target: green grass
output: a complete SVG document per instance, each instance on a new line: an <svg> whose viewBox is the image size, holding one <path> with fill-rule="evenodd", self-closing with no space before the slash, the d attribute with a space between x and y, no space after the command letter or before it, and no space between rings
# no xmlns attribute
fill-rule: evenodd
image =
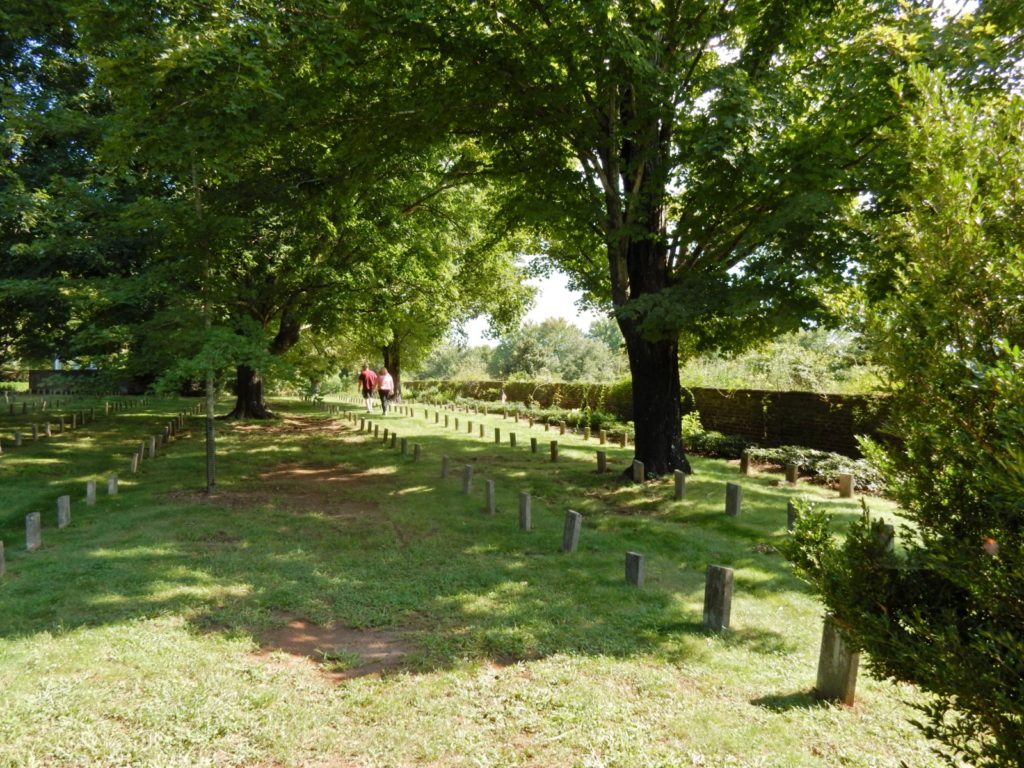
<svg viewBox="0 0 1024 768"><path fill-rule="evenodd" d="M5 703L0 709L0 765L659 766L883 766L940 764L908 722L915 693L862 675L854 709L822 705L811 697L823 610L773 549L785 536L787 489L769 475L740 478L735 465L697 459L684 502L673 502L670 479L634 486L615 477L631 461L631 450L607 446L612 474L596 475L593 442L484 416L487 438L476 437L480 416L460 414L460 434L417 415L373 420L409 440L409 457L306 405L281 403L291 417L271 424L218 424L218 497L205 499L201 421L132 477L126 468L133 446L190 403L159 401L0 456L0 536L6 543L8 575L0 581L0 675ZM297 618L325 627L380 629L402 638L408 652L401 667L340 682L325 673L351 671L362 663L359 650L329 645L310 663L289 663L284 652L258 653L262 639ZM709 562L736 569L731 630L719 636L701 630L704 572ZM841 525L859 514L859 504L825 489L801 485L800 493L827 505ZM85 480L120 473L120 495L84 506ZM563 515L571 507L586 521L577 554L560 552ZM648 577L642 590L625 586L625 551L645 553ZM24 554L24 514L44 512L44 548ZM735 520L723 514L725 481L744 484L744 510ZM518 492L533 494L533 531L518 530ZM56 496L72 494L72 526L56 531ZM499 512L485 514L484 480L495 480ZM475 466L473 493L461 491L461 466ZM548 461L547 441L560 439L560 462ZM451 456L452 476L440 478L441 455ZM891 518L892 505L874 500L871 505ZM423 459L412 462L412 443L422 444ZM540 439L540 453L530 454L530 434ZM502 446L492 443L495 426L502 428ZM508 447L508 431L517 432L518 448Z"/></svg>

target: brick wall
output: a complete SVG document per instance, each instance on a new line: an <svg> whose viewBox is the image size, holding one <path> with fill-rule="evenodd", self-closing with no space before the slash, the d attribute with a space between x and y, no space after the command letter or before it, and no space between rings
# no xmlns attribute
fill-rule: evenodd
<svg viewBox="0 0 1024 768"><path fill-rule="evenodd" d="M885 414L886 399L880 396L819 394L808 392L778 392L754 390L720 390L695 388L684 391L684 413L697 409L705 429L745 437L763 446L796 445L855 456L859 455L855 435L879 435Z"/></svg>
<svg viewBox="0 0 1024 768"><path fill-rule="evenodd" d="M780 392L756 390L725 390L690 388L683 391L683 414L698 410L704 429L744 437L765 447L796 445L859 457L855 435L878 435L885 415L885 397L865 395L830 395L807 392ZM532 401L543 407L554 405L565 408L579 408L585 405L614 414L625 421L632 420L632 393L628 384L608 385L565 383L505 382L504 387L508 402L528 403ZM416 398L417 389L441 391L450 396L460 396L492 401L499 400L503 384L499 381L480 381L476 382L412 381L405 384L405 392Z"/></svg>

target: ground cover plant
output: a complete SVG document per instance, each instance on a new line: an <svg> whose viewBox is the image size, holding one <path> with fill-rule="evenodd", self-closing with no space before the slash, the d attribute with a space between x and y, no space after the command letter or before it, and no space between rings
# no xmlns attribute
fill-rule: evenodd
<svg viewBox="0 0 1024 768"><path fill-rule="evenodd" d="M0 534L7 545L7 574L0 582L0 676L5 681L0 720L1 765L654 766L935 766L928 742L907 722L913 689L861 679L854 709L818 703L812 696L822 609L775 551L785 537L786 501L794 492L823 504L844 525L859 515L857 504L818 487L785 488L771 475L742 476L727 462L697 459L684 501L673 502L669 480L633 485L616 478L633 453L608 445L609 475L595 473L594 443L490 416L449 412L449 429L421 404L410 415L368 416L359 403L330 416L314 404L276 402L273 422L218 424L218 495L201 494L203 451L199 421L133 476L124 472L131 447L188 403L158 401L111 417L91 429L5 454L0 462L3 499ZM718 636L701 630L704 571L709 562L733 567L736 574L731 630ZM87 478L121 471L121 492L86 509L81 500ZM563 515L571 507L585 516L579 552L560 552ZM627 549L646 554L648 579L640 590L623 583L623 558ZM23 518L31 510L44 512L43 549L23 553ZM744 484L744 509L735 520L722 514L725 481ZM60 532L53 525L54 498L63 492L73 495L73 523ZM533 531L519 531L516 510L520 491L533 494ZM498 513L485 514L483 488L486 479L496 482ZM459 477L463 465L474 466L473 490L464 495ZM384 441L384 430L408 440L408 455ZM548 439L560 440L559 462L552 464L545 449ZM452 477L440 478L442 455L450 456ZM372 418L376 436L348 417ZM538 437L542 451L531 453L528 437Z"/></svg>

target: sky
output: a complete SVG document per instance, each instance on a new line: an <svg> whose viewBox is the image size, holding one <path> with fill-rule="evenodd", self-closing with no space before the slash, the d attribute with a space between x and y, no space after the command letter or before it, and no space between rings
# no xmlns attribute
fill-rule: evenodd
<svg viewBox="0 0 1024 768"><path fill-rule="evenodd" d="M557 272L548 277L530 279L525 281L538 289L534 306L524 318L524 322L538 323L549 318L563 318L585 331L599 315L591 311L582 311L575 305L582 294L569 290L566 275ZM496 344L495 340L484 338L483 334L486 330L487 322L482 317L467 322L463 327L467 335L469 344L474 347L483 344L492 346Z"/></svg>

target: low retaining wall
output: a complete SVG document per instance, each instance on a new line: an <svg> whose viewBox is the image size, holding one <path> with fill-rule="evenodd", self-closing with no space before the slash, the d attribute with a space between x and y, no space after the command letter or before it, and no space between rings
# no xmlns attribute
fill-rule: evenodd
<svg viewBox="0 0 1024 768"><path fill-rule="evenodd" d="M857 435L879 436L886 413L887 397L871 395L846 395L756 390L721 390L706 388L683 388L681 407L683 414L698 410L704 429L743 437L762 446L796 445L854 456L860 456L856 440ZM603 384L478 381L432 381L405 381L404 388L407 394L414 397L434 391L453 397L459 396L488 401L499 401L503 388L509 403L534 404L540 407L591 408L608 412L625 421L632 421L632 391L629 383Z"/></svg>

